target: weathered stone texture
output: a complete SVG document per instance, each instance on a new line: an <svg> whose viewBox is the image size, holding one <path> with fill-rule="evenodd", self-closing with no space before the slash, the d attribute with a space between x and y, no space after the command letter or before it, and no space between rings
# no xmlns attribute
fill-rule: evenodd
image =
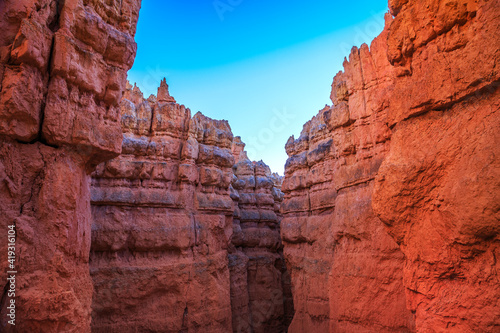
<svg viewBox="0 0 500 333"><path fill-rule="evenodd" d="M394 92L390 97L389 122L393 129L391 148L377 175L373 197L373 208L405 254L404 275L408 308L415 313L417 330L421 332L445 331L456 332L494 332L500 329L500 286L498 278L500 247L500 79L498 65L500 58L500 5L498 1L409 1L403 5L391 4L391 10L398 13L388 32L389 59L397 68L406 67L412 71L395 79Z"/></svg>
<svg viewBox="0 0 500 333"><path fill-rule="evenodd" d="M6 234L7 226L15 223L17 235L16 275L16 326L6 326L5 306L0 309L2 331L13 330L20 332L90 332L92 287L88 266L90 247L90 210L89 173L95 165L120 153L121 149L121 135L118 106L124 87L126 72L132 65L135 55L136 45L133 39L141 1L102 1L5 0L0 3L0 113L0 197L1 233ZM2 260L0 279L6 281L6 262ZM0 242L0 251L7 254L5 242Z"/></svg>
<svg viewBox="0 0 500 333"><path fill-rule="evenodd" d="M305 125L299 139L291 138L286 147L289 157L285 172L282 232L285 257L291 274L296 313L289 331L353 332L396 331L440 332L494 332L500 328L500 293L498 277L500 189L499 140L499 92L500 26L498 1L407 1L389 1L391 14L381 35L372 42L370 49L365 45L353 51L332 84L332 106L326 108Z"/></svg>
<svg viewBox="0 0 500 333"><path fill-rule="evenodd" d="M289 332L341 332L410 331L414 328L412 314L406 309L402 276L403 255L393 240L387 234L382 224L372 211L371 200L373 181L389 148L390 130L387 124L387 99L391 95L394 72L386 57L386 32L372 41L371 52L366 44L352 50L349 60L344 62L344 71L335 76L332 86L332 107L327 106L307 123L298 139L290 138L286 146L289 157L285 170L282 232L285 256L291 276L296 313ZM392 22L388 16L387 25Z"/></svg>
<svg viewBox="0 0 500 333"><path fill-rule="evenodd" d="M286 275L279 234L279 204L282 200L279 181L262 162L252 163L246 157L240 137L234 137L227 121L214 120L198 113L191 117L190 110L175 102L164 79L156 95L144 100L138 87L128 86L122 103L123 151L119 157L98 166L92 180L91 199L93 216L91 262L91 271L95 288L92 325L95 332L121 331L202 332L283 332L285 323L285 304L289 295L283 292Z"/></svg>

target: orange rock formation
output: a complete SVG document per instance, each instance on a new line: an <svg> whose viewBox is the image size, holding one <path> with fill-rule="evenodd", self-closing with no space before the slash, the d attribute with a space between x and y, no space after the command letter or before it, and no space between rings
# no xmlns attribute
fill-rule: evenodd
<svg viewBox="0 0 500 333"><path fill-rule="evenodd" d="M121 150L121 138L119 104L125 84L126 72L132 65L137 47L133 39L141 0L126 0L119 3L106 1L5 0L0 3L0 213L0 234L7 235L8 225L16 225L16 327L6 323L6 292L2 296L0 330L23 332L89 332L91 319L92 283L89 271L89 260L91 235L90 188L90 170L102 161L117 156ZM7 237L2 237L0 244L1 259L0 276L3 287L7 280Z"/></svg>
<svg viewBox="0 0 500 333"><path fill-rule="evenodd" d="M500 285L498 276L500 251L500 37L500 4L498 0L390 0L385 29L369 46L355 47L332 83L331 106L327 106L305 125L300 137L288 140L285 179L272 173L264 163L248 161L240 137L234 137L227 122L211 119L177 104L163 80L156 95L145 99L139 89L126 84L126 72L132 65L137 47L133 39L141 0L106 1L86 0L5 0L0 3L0 232L6 236L10 228L15 228L16 252L16 327L7 323L9 263L6 254L0 265L3 292L0 302L0 332L267 332L495 332L500 330ZM0 243L0 255L9 253L5 236Z"/></svg>

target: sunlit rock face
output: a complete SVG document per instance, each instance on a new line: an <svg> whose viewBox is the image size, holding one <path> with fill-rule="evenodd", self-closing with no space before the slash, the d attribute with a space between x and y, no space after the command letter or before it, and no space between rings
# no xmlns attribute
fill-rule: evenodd
<svg viewBox="0 0 500 333"><path fill-rule="evenodd" d="M394 80L394 90L389 99L388 123L393 129L391 148L376 177L373 198L373 208L384 223L389 233L399 244L405 256L404 275L408 308L415 313L417 331L492 332L500 330L500 286L498 278L500 247L500 88L500 74L498 67L500 56L500 5L498 1L408 1L390 3L392 13L397 15L388 30L388 59L400 75Z"/></svg>
<svg viewBox="0 0 500 333"><path fill-rule="evenodd" d="M88 0L4 0L0 2L0 233L6 235L11 225L16 229L16 326L7 326L6 303L7 260L0 263L3 292L0 302L0 332L286 332L316 332L497 332L500 328L500 285L498 277L500 249L500 118L499 113L500 5L498 0L390 0L385 30L368 46L355 47L332 83L331 102L306 124L299 138L287 141L288 160L284 179L270 172L265 163L248 161L241 140L232 134L229 123L194 114L173 99L164 80L155 96L144 98L138 88L126 84L126 72L132 65L137 47L133 39L141 0L106 1ZM0 242L0 253L7 253L7 242Z"/></svg>
<svg viewBox="0 0 500 333"><path fill-rule="evenodd" d="M94 166L119 154L121 150L121 137L119 104L125 85L126 72L132 65L137 48L133 39L141 1L103 1L6 0L0 2L0 213L0 234L7 235L8 225L16 225L16 326L6 325L6 293L2 295L0 332L90 332L92 285L88 266L90 246L91 224L89 174ZM2 259L0 269L3 291L6 279L7 262ZM7 255L7 242L1 241L0 252Z"/></svg>
<svg viewBox="0 0 500 333"><path fill-rule="evenodd" d="M100 332L116 331L133 332L140 330L163 332L283 332L290 316L289 285L281 249L279 206L282 199L280 177L272 175L267 165L248 161L240 137L234 137L227 121L214 120L198 113L191 117L190 110L178 104L169 93L167 84L163 80L156 96L145 99L137 87L128 86L121 107L123 135L123 150L119 157L98 166L93 176L91 190L92 218L91 274L94 282L93 331Z"/></svg>
<svg viewBox="0 0 500 333"><path fill-rule="evenodd" d="M499 19L500 6L497 1L390 1L391 16L387 16L385 30L368 47L354 48L342 71L334 78L331 97L333 104L320 111L304 128L298 140L292 137L285 147L289 156L285 172L282 231L285 257L291 277L296 312L289 332L315 331L330 332L417 331L492 332L500 327L500 289L497 278L499 247L500 174L499 149L499 75L497 64L500 58Z"/></svg>
<svg viewBox="0 0 500 333"><path fill-rule="evenodd" d="M391 131L387 124L388 99L392 91L394 71L386 57L387 33L384 32L372 42L371 51L365 44L359 49L354 47L348 59L344 63L344 70L335 76L332 86L332 106L327 106L305 125L299 139L291 138L285 147L289 156L286 166L284 183L282 189L284 193L282 231L285 257L291 276L296 313L289 332L339 332L414 331L413 315L406 307L402 271L404 256L394 240L387 233L383 224L375 215L371 206L374 181L380 166L390 147ZM387 17L387 24L391 24L391 19Z"/></svg>

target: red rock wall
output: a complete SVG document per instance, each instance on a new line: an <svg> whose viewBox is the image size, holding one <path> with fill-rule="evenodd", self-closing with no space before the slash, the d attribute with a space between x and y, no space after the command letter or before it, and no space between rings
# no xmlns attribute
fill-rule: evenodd
<svg viewBox="0 0 500 333"><path fill-rule="evenodd" d="M284 331L285 311L282 281L286 271L280 254L279 221L276 212L279 208L280 193L267 166L262 163L253 164L245 158L244 146L238 137L234 138L227 121L219 121L208 118L199 113L191 117L190 110L179 104L168 94L168 87L164 80L158 90L158 97L152 96L145 100L138 88L129 86L122 104L123 150L119 157L98 166L92 181L92 225L91 273L94 283L93 319L92 326L95 332L121 331L204 332L262 332L266 330L280 332ZM242 229L240 221L248 222ZM240 161L235 167L235 158Z"/></svg>
<svg viewBox="0 0 500 333"><path fill-rule="evenodd" d="M391 14L381 35L368 47L355 48L332 84L332 107L327 107L305 125L299 139L291 138L286 147L289 158L285 171L282 232L285 258L291 275L296 313L289 332L371 332L375 331L462 332L494 332L500 328L499 282L498 277L500 189L499 160L499 62L500 42L498 36L500 3L496 1L410 1L390 1Z"/></svg>
<svg viewBox="0 0 500 333"><path fill-rule="evenodd" d="M373 41L370 51L367 45L353 49L348 61L344 61L344 70L335 77L332 86L332 107L326 107L307 123L298 139L290 138L286 146L289 157L285 168L282 232L285 258L291 275L296 313L289 332L359 332L392 331L404 332L413 330L413 318L410 311L406 309L401 268L404 261L403 254L371 209L371 196L374 180L380 165L389 149L391 132L387 124L387 101L392 92L393 70L386 58L386 32Z"/></svg>
<svg viewBox="0 0 500 333"><path fill-rule="evenodd" d="M373 197L373 207L405 254L404 276L408 308L415 312L417 330L423 332L443 331L458 332L495 332L500 330L500 284L498 279L500 248L500 75L498 67L500 59L500 1L406 1L389 3L396 18L388 30L389 60L402 75L395 79L394 92L391 96L388 121L393 130L391 148L377 175Z"/></svg>
<svg viewBox="0 0 500 333"><path fill-rule="evenodd" d="M118 102L121 98L126 72L132 66L137 46L133 40L140 4L139 0L115 2L30 0L15 1L5 0L0 3L0 132L0 196L1 234L7 234L7 226L14 224L16 228L16 332L90 332L92 285L88 265L89 260L91 215L90 210L89 173L96 164L119 155L121 142ZM15 327L6 326L5 303L7 299L5 291L2 298L0 331L9 331ZM6 281L6 262L2 260L0 279ZM6 242L1 241L0 252L7 254Z"/></svg>

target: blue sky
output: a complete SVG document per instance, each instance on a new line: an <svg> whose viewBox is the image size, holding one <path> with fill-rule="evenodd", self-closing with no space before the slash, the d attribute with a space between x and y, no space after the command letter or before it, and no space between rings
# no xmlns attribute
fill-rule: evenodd
<svg viewBox="0 0 500 333"><path fill-rule="evenodd" d="M307 3L299 0L206 0L143 0L136 35L138 50L134 65L128 74L132 85L135 81L147 97L155 93L162 77L166 77L171 93L179 103L188 106L193 114L199 111L212 118L228 120L234 135L240 135L252 160L261 160L270 165L272 170L282 174L287 157L284 146L290 135L298 136L304 124L327 104L331 104L329 98L333 76L341 69L344 57L348 56L351 46L359 46L364 42L368 43L382 31L384 23L383 17L387 9L387 0L351 1L313 0Z"/></svg>

